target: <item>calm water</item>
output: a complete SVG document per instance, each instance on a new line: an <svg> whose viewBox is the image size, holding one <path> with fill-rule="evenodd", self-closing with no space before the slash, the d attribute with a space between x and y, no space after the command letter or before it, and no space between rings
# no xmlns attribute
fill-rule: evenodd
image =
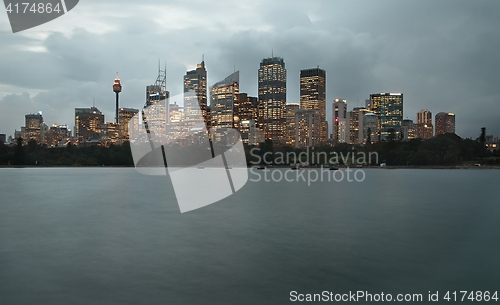
<svg viewBox="0 0 500 305"><path fill-rule="evenodd" d="M291 290L303 293L320 293L324 290L342 293L359 290L375 293L424 293L427 297L427 291L466 290L500 290L500 211L499 188L500 170L366 170L366 180L362 183L286 183L250 182L236 194L210 206L180 215L169 179L139 175L134 169L63 169L44 169L0 169L0 304L288 304Z"/></svg>

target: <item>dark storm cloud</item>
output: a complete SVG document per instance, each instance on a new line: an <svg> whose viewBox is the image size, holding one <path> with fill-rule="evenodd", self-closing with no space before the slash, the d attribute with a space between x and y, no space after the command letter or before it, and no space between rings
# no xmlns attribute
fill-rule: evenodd
<svg viewBox="0 0 500 305"><path fill-rule="evenodd" d="M495 1L312 1L304 2L224 1L210 2L158 1L82 2L67 17L73 16L78 24L73 25L65 15L44 38L8 33L5 22L1 21L0 93L4 98L0 100L0 132L10 133L23 124L23 119L12 120L8 114L16 107L21 107L20 116L43 109L46 122L68 123L72 127L74 107L90 106L93 98L110 121L113 117L113 95L111 85L117 69L123 84L122 105L139 108L143 105L145 86L155 82L159 57L162 68L166 63L168 89L174 95L182 92L182 78L186 69L193 69L204 53L210 85L240 69L241 91L257 95L257 71L262 58L271 56L271 52L285 59L288 81L288 102L299 102L299 74L301 69L319 66L327 71L327 89L328 111L335 96L347 99L350 108L362 105L371 92L403 92L405 96L405 116L414 119L418 109L427 108L435 114L441 111L457 113L457 134L475 138L483 125L493 134L500 135L499 115L500 111L498 82L500 35L497 24L500 3Z"/></svg>

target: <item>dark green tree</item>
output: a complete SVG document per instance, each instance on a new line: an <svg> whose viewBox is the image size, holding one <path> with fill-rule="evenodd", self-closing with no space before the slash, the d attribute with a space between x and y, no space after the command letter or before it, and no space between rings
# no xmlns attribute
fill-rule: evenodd
<svg viewBox="0 0 500 305"><path fill-rule="evenodd" d="M13 165L15 165L20 166L25 164L25 154L23 144L23 140L20 136L17 140L17 145L15 148L13 159L12 161Z"/></svg>
<svg viewBox="0 0 500 305"><path fill-rule="evenodd" d="M484 127L481 128L481 133L479 138L479 142L483 145L481 146L485 146L486 140L486 128Z"/></svg>

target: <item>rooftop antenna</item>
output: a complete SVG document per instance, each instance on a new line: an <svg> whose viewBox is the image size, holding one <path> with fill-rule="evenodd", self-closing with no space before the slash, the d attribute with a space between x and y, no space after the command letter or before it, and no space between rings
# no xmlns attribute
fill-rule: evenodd
<svg viewBox="0 0 500 305"><path fill-rule="evenodd" d="M93 106L95 109L95 98L93 98Z"/></svg>
<svg viewBox="0 0 500 305"><path fill-rule="evenodd" d="M202 54L202 62L204 62L204 54Z"/></svg>
<svg viewBox="0 0 500 305"><path fill-rule="evenodd" d="M160 71L160 59L158 59L158 71Z"/></svg>

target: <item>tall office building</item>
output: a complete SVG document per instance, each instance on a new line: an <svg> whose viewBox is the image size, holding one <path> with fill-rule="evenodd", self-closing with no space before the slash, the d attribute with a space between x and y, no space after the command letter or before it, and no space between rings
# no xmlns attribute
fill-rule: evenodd
<svg viewBox="0 0 500 305"><path fill-rule="evenodd" d="M349 143L352 144L364 144L366 140L365 133L365 125L364 127L365 120L364 118L366 113L371 113L366 108L362 107L355 107L352 111L348 112L349 124L349 130L350 134ZM335 111L334 114L335 116Z"/></svg>
<svg viewBox="0 0 500 305"><path fill-rule="evenodd" d="M272 139L274 144L279 144L283 143L283 135L285 127L285 113L284 115L286 100L286 73L285 64L283 58L273 56L270 58L265 58L261 61L258 73L258 87L259 109L259 124L264 130L266 139Z"/></svg>
<svg viewBox="0 0 500 305"><path fill-rule="evenodd" d="M442 134L451 133L455 133L455 114L451 113L441 112L435 115L435 125L436 133L435 131L436 136Z"/></svg>
<svg viewBox="0 0 500 305"><path fill-rule="evenodd" d="M101 128L104 123L104 116L95 106L90 108L75 108L75 136L78 141L84 141L94 139L99 139L101 132Z"/></svg>
<svg viewBox="0 0 500 305"><path fill-rule="evenodd" d="M300 75L300 109L307 110L318 109L321 117L320 136L319 142L322 143L326 142L328 135L328 125L326 119L326 71L318 67L316 68L301 70Z"/></svg>
<svg viewBox="0 0 500 305"><path fill-rule="evenodd" d="M38 111L38 114L27 114L25 117L25 131L23 139L25 143L29 142L30 140L34 140L39 144L43 144L45 136L44 135L47 130L44 123L42 113Z"/></svg>
<svg viewBox="0 0 500 305"><path fill-rule="evenodd" d="M130 122L139 111L138 109L128 108L120 108L118 113L119 119L119 130L120 138L121 142L130 140L129 139L129 134L132 133L136 133L138 132L139 124L137 117L135 117L135 121L131 126L136 129L134 130L129 130L129 124Z"/></svg>
<svg viewBox="0 0 500 305"><path fill-rule="evenodd" d="M289 103L285 105L285 116L286 122L285 126L284 139L285 144L290 146L295 147L295 133L296 129L295 120L295 115L296 113L300 108L299 104L295 103Z"/></svg>
<svg viewBox="0 0 500 305"><path fill-rule="evenodd" d="M374 112L378 117L378 133L381 139L386 139L393 131L399 138L401 135L401 129L403 118L403 93L379 93L370 95L370 110Z"/></svg>
<svg viewBox="0 0 500 305"><path fill-rule="evenodd" d="M249 144L253 145L260 142L264 141L264 134L262 130L260 130L257 122L258 112L258 98L249 96L245 93L240 93L237 97L237 102L234 106L234 124L238 129L241 135L242 141L245 144Z"/></svg>
<svg viewBox="0 0 500 305"><path fill-rule="evenodd" d="M335 144L342 143L350 143L349 118L347 108L347 100L343 99L336 98L333 102L332 113L333 124L332 137L331 137Z"/></svg>
<svg viewBox="0 0 500 305"><path fill-rule="evenodd" d="M238 104L239 88L239 72L238 70L221 81L213 85L210 90L210 102L212 122L212 129L217 133L219 129L228 128L237 128L234 119L234 110L235 104Z"/></svg>
<svg viewBox="0 0 500 305"><path fill-rule="evenodd" d="M168 104L169 93L166 89L166 67L163 71L158 65L158 77L153 85L146 86L146 102L143 110L146 115L142 117L147 119L147 124L150 132L155 135L158 139L163 138L161 141L169 141L165 138L168 138L167 126L169 122L169 102Z"/></svg>
<svg viewBox="0 0 500 305"><path fill-rule="evenodd" d="M377 130L378 126L378 119L377 115L372 112L368 112L364 115L363 120L363 133L364 141L366 144L370 144L378 141L378 134Z"/></svg>
<svg viewBox="0 0 500 305"><path fill-rule="evenodd" d="M428 139L433 137L434 133L432 113L428 110L427 109L423 109L418 112L417 113L417 127L416 125L417 131L417 137L423 139Z"/></svg>
<svg viewBox="0 0 500 305"><path fill-rule="evenodd" d="M186 123L189 125L198 120L199 115L203 116L205 123L209 123L207 112L207 73L204 61L196 66L198 67L194 70L188 71L184 77L184 110ZM210 128L210 124L208 124L207 128Z"/></svg>
<svg viewBox="0 0 500 305"><path fill-rule="evenodd" d="M318 109L306 110L299 109L295 114L295 124L296 128L295 141L295 147L298 148L309 147L313 147L319 145L320 141L321 129L321 114Z"/></svg>
<svg viewBox="0 0 500 305"><path fill-rule="evenodd" d="M235 125L237 126L240 121L246 120L250 120L257 121L258 113L258 98L249 96L247 93L239 93L237 97L237 102L234 108L234 115Z"/></svg>

